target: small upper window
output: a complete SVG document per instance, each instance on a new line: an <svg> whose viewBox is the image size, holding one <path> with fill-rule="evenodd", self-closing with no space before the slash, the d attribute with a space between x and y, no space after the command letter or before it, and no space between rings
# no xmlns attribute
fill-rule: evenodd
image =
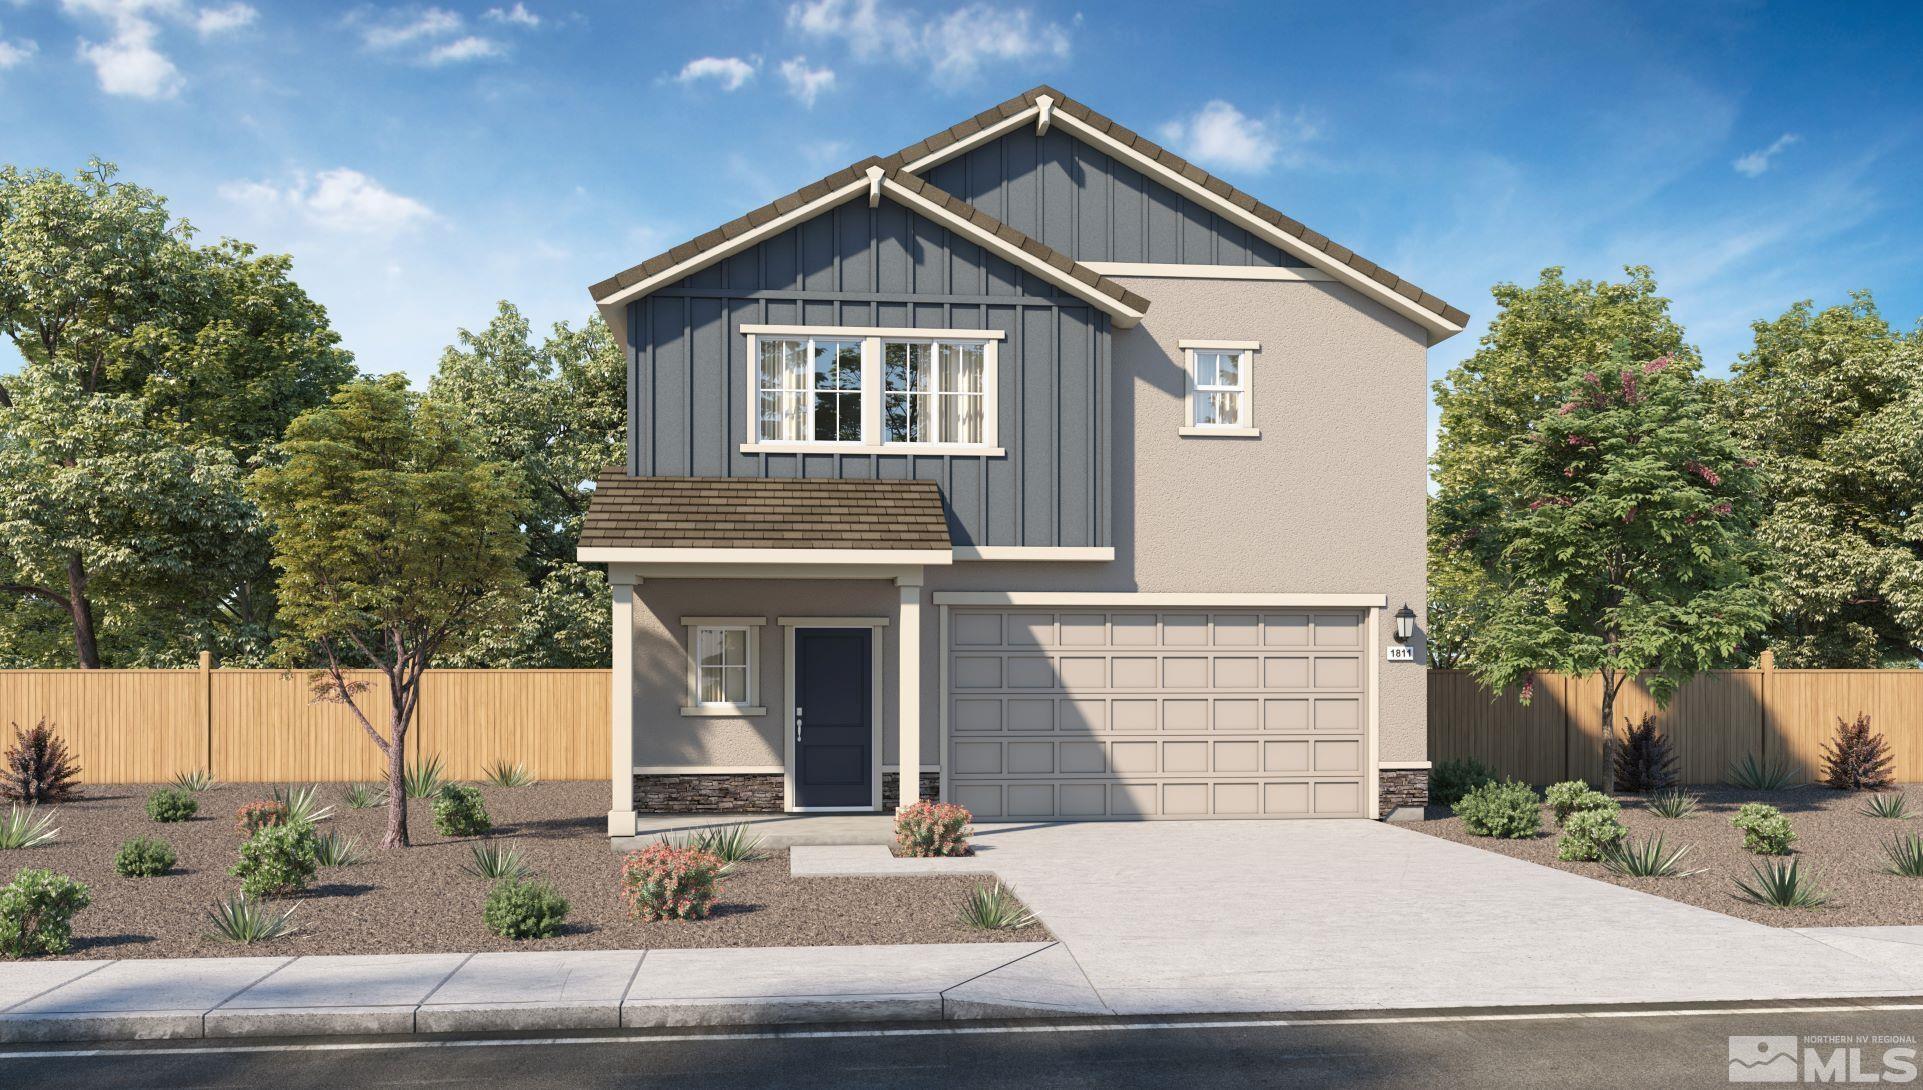
<svg viewBox="0 0 1923 1090"><path fill-rule="evenodd" d="M1258 345L1241 342L1185 342L1181 345L1188 359L1189 393L1183 434L1259 435L1253 425L1251 379L1251 364Z"/></svg>

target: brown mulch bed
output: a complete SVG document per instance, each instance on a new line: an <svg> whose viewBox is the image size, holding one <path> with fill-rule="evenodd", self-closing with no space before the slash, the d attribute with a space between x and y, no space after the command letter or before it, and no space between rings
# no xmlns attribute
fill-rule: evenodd
<svg viewBox="0 0 1923 1090"><path fill-rule="evenodd" d="M514 789L481 787L496 839L518 844L537 873L557 884L571 906L566 932L554 938L516 942L491 935L481 921L488 881L462 871L478 838L444 838L434 833L430 804L417 800L408 805L412 848L381 851L386 806L353 811L343 803L343 784L321 784L321 798L336 811L320 828L357 835L367 860L359 865L321 870L308 892L277 903L297 905L298 933L257 946L238 946L207 937L206 907L239 891L239 881L228 874L241 839L234 819L237 808L271 793L265 785L219 785L201 794L198 816L185 823L157 824L143 812L149 785L89 785L78 800L56 806L59 840L48 847L0 852L0 881L24 867L48 867L89 885L93 904L75 917L73 958L110 958L719 947L1041 941L1049 936L1039 924L1019 931L983 932L955 920L961 901L981 877L791 877L786 850L770 851L764 861L741 864L723 886L715 914L705 921L648 923L629 919L615 892L620 860L605 837L607 786L600 782L559 782ZM164 838L180 857L173 871L156 878L123 878L113 871L113 857L122 841L137 836Z"/></svg>
<svg viewBox="0 0 1923 1090"><path fill-rule="evenodd" d="M1596 863L1561 862L1555 858L1558 835L1551 813L1544 808L1542 833L1531 840L1513 840L1471 836L1456 817L1410 823L1409 828L1446 839L1768 925L1796 927L1923 924L1923 880L1882 873L1887 864L1882 848L1896 834L1923 834L1923 790L1906 785L1913 816L1904 820L1877 819L1860 813L1868 794L1839 792L1813 785L1774 792L1753 792L1718 786L1689 788L1702 800L1701 810L1691 817L1669 821L1647 811L1642 796L1621 795L1622 819L1635 839L1659 832L1670 846L1690 845L1683 868L1702 871L1687 877L1644 879L1619 877ZM1797 837L1791 853L1832 898L1826 906L1814 909L1775 909L1742 899L1732 880L1739 876L1754 884L1750 866L1770 859L1743 850L1743 833L1729 824L1741 803L1764 802L1783 811Z"/></svg>

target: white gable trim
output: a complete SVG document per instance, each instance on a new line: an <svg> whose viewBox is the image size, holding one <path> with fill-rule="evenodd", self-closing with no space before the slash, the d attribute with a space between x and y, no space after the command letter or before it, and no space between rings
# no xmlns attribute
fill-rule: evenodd
<svg viewBox="0 0 1923 1090"><path fill-rule="evenodd" d="M1007 133L1040 116L1042 112L1038 106L1030 106L998 122L904 165L901 169L907 173L916 174L947 161Z"/></svg>
<svg viewBox="0 0 1923 1090"><path fill-rule="evenodd" d="M893 180L883 182L888 195L926 217L966 236L993 252L1057 287L1089 302L1110 315L1117 327L1126 328L1139 324L1145 313L1085 283L1024 251L974 223Z"/></svg>

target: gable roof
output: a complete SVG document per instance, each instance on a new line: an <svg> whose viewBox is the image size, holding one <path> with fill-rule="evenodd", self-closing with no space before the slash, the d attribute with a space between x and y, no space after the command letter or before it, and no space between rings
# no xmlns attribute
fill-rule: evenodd
<svg viewBox="0 0 1923 1090"><path fill-rule="evenodd" d="M617 312L621 306L867 192L872 206L885 194L920 215L950 227L1012 263L1107 312L1117 324L1126 327L1138 322L1149 305L1149 300L918 177L901 170L897 162L871 156L589 287L611 328L624 329Z"/></svg>
<svg viewBox="0 0 1923 1090"><path fill-rule="evenodd" d="M1089 145L1118 157L1156 180L1242 225L1298 257L1414 319L1430 331L1432 344L1462 330L1470 315L1407 280L1313 230L1048 85L1041 85L898 151L884 161L912 175L1014 130L1032 119L1043 127L1055 124Z"/></svg>

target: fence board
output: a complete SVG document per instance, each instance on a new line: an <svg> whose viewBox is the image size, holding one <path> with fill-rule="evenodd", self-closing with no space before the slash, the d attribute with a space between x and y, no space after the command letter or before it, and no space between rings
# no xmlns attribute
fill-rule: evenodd
<svg viewBox="0 0 1923 1090"><path fill-rule="evenodd" d="M170 671L122 670L31 670L0 673L0 723L29 727L44 717L69 746L86 782L155 782L204 763L206 746L206 677L198 670Z"/></svg>
<svg viewBox="0 0 1923 1090"><path fill-rule="evenodd" d="M486 765L497 760L522 761L540 779L597 779L608 775L611 761L609 719L611 675L608 671L550 670L450 670L430 672L423 680L420 752L441 754L452 776L478 779Z"/></svg>
<svg viewBox="0 0 1923 1090"><path fill-rule="evenodd" d="M1849 719L1861 711L1871 715L1874 729L1884 734L1895 757L1898 781L1923 781L1923 670L1781 670L1765 669L1708 671L1681 687L1667 708L1660 708L1639 681L1626 684L1618 696L1615 721L1619 740L1628 725L1651 713L1676 750L1680 780L1691 783L1719 782L1731 762L1752 755L1765 760L1788 760L1806 780L1820 774L1822 745L1831 739L1838 717ZM1601 778L1600 679L1538 675L1536 704L1543 706L1539 714L1524 714L1513 691L1494 699L1463 671L1430 671L1429 734L1431 760L1474 757L1508 775L1539 784L1578 777L1596 783Z"/></svg>

